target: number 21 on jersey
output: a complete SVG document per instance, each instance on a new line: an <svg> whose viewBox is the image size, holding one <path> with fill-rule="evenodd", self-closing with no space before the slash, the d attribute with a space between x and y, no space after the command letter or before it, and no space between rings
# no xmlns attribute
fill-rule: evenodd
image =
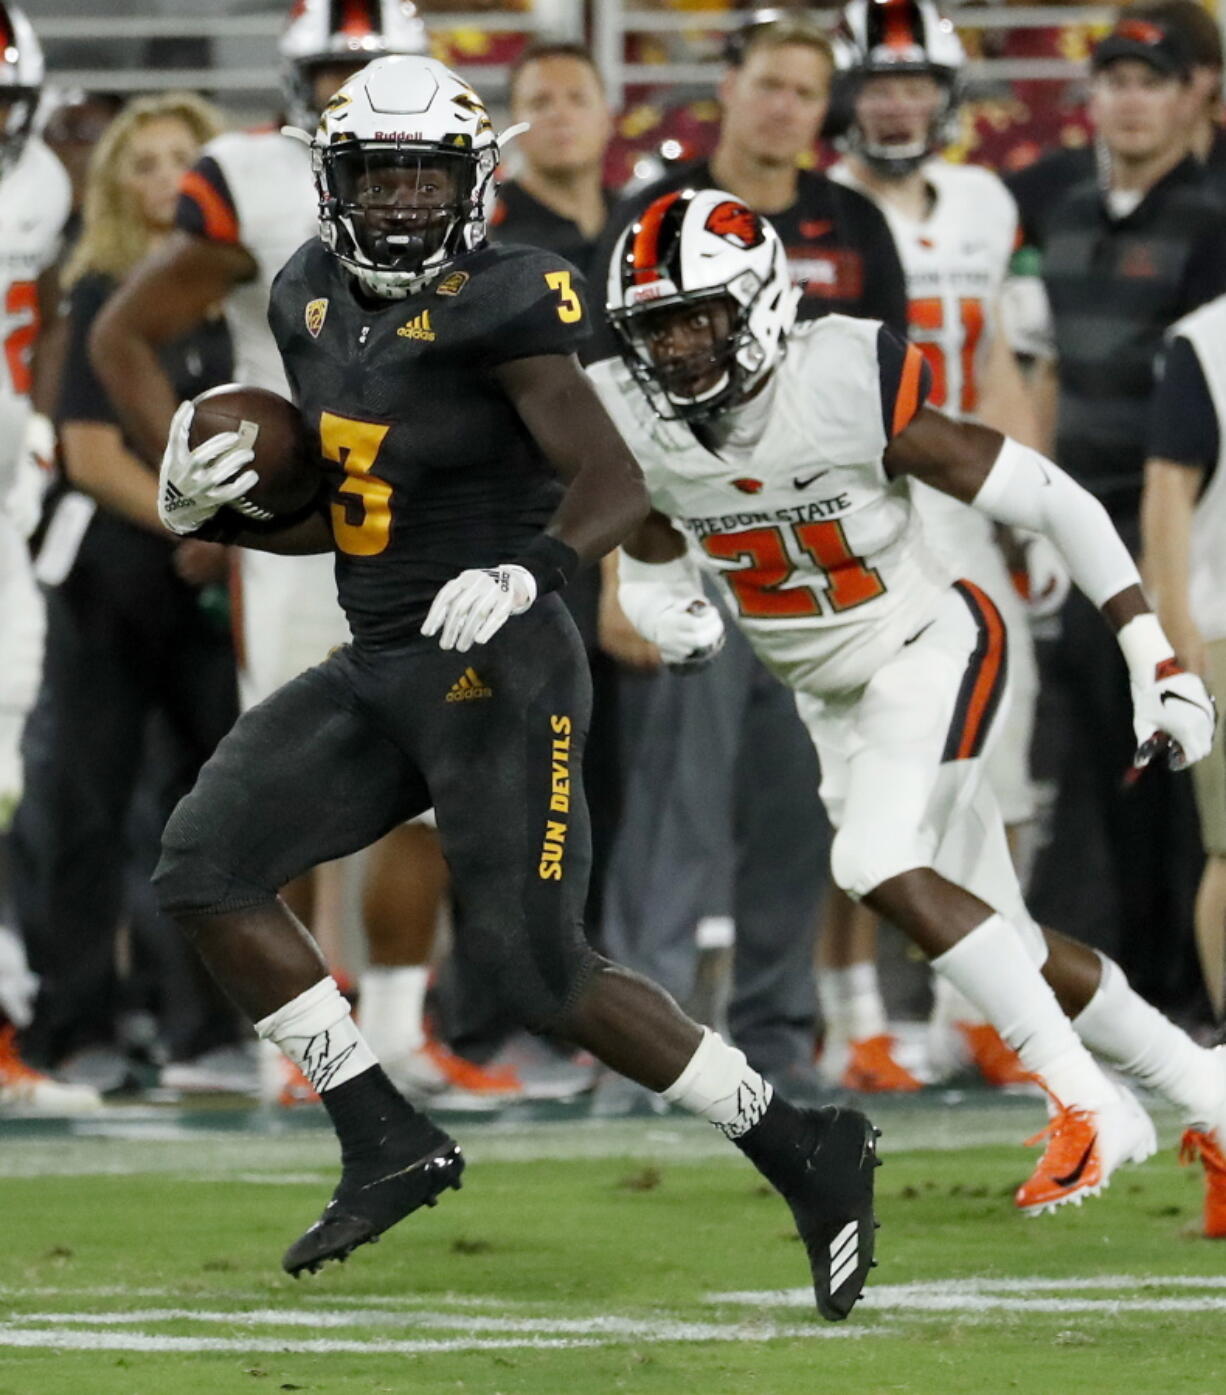
<svg viewBox="0 0 1226 1395"><path fill-rule="evenodd" d="M735 596L741 616L752 619L778 619L816 617L824 611L813 584L787 585L798 571L816 566L824 576L817 584L824 591L830 611L844 613L885 593L886 587L878 572L852 553L841 521L823 521L789 526L767 525L729 534L713 534L701 539L702 548L714 559L746 563L722 574ZM805 561L794 560L787 544L790 536L796 554Z"/></svg>

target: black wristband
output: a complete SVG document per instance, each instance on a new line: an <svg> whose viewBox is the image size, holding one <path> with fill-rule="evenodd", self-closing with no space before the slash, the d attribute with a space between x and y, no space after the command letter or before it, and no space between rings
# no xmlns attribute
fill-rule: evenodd
<svg viewBox="0 0 1226 1395"><path fill-rule="evenodd" d="M230 545L243 530L247 521L233 511L223 507L190 534L182 535L184 540L191 539Z"/></svg>
<svg viewBox="0 0 1226 1395"><path fill-rule="evenodd" d="M531 573L537 584L538 595L561 589L572 579L579 567L580 559L574 548L550 534L542 533L535 538L516 559L515 563Z"/></svg>

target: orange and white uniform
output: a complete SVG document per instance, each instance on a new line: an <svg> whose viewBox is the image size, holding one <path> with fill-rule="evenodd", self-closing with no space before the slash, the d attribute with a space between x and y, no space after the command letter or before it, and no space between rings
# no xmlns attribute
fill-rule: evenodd
<svg viewBox="0 0 1226 1395"><path fill-rule="evenodd" d="M653 503L683 531L699 564L715 577L758 656L791 688L821 760L823 800L837 829L831 867L837 884L857 896L911 866L933 866L1021 925L1029 925L991 792L977 777L1006 695L1007 641L999 610L981 588L956 576L927 543L908 481L887 476L882 453L922 406L933 379L924 355L875 322L833 315L793 329L784 358L759 395L731 416L732 436L713 453L686 424L659 420L624 364L608 360L589 370L603 401L644 470Z"/></svg>
<svg viewBox="0 0 1226 1395"><path fill-rule="evenodd" d="M933 159L922 167L933 200L925 218L914 219L886 200L877 203L893 234L906 279L910 338L923 352L933 374L929 403L954 419L975 419L990 348L1002 330L999 303L1017 237L1018 213L1012 196L996 175L982 168ZM1039 676L1026 613L996 541L993 521L961 502L917 482L912 493L930 543L957 571L987 591L1001 611L1009 633L1011 655L1009 716L991 755L989 773L1007 824L1022 823L1034 817L1034 793L1029 774L1029 756ZM832 178L872 198L874 193L858 181L844 160L830 171Z"/></svg>

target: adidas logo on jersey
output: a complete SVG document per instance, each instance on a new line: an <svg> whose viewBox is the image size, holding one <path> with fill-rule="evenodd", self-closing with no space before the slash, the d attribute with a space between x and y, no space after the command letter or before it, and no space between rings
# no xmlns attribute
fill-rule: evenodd
<svg viewBox="0 0 1226 1395"><path fill-rule="evenodd" d="M470 666L452 686L446 696L446 701L453 702L492 697L492 688L484 684L474 669Z"/></svg>
<svg viewBox="0 0 1226 1395"><path fill-rule="evenodd" d="M435 342L436 336L431 325L429 310L425 310L397 330L397 336L429 342Z"/></svg>

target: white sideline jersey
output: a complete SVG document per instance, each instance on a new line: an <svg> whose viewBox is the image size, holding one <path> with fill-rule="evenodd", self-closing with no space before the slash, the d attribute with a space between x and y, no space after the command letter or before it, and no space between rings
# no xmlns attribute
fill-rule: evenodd
<svg viewBox="0 0 1226 1395"><path fill-rule="evenodd" d="M176 220L178 228L211 241L245 247L257 265L257 275L229 292L225 308L234 343L236 380L291 396L267 317L272 280L300 245L318 235L317 203L307 146L272 130L224 134L207 144L197 165L184 177ZM242 549L241 554L243 653L241 688L244 705L251 706L304 669L324 659L331 648L349 641L349 629L337 599L332 555L285 557Z"/></svg>
<svg viewBox="0 0 1226 1395"><path fill-rule="evenodd" d="M177 222L180 228L213 241L243 245L259 268L253 279L235 287L226 298L226 314L234 341L237 380L288 395L287 381L266 319L273 278L297 248L318 234L317 205L307 146L276 131L226 133L205 146L197 166L184 178Z"/></svg>
<svg viewBox="0 0 1226 1395"><path fill-rule="evenodd" d="M1195 352L1210 396L1218 440L1218 455L1194 508L1189 559L1189 600L1192 617L1206 641L1226 640L1226 295L1204 305L1176 323L1169 332L1168 338L1183 337Z"/></svg>
<svg viewBox="0 0 1226 1395"><path fill-rule="evenodd" d="M7 491L12 479L29 410L32 351L39 332L40 319L37 288L38 277L56 261L71 203L69 177L58 159L38 137L29 138L15 166L0 181L0 321L4 352L0 370L0 493Z"/></svg>
<svg viewBox="0 0 1226 1395"><path fill-rule="evenodd" d="M999 302L1017 236L1018 214L1013 198L998 177L985 169L936 159L923 165L923 175L933 195L930 209L923 219L912 218L859 182L847 161L841 161L829 172L832 178L874 200L885 218L895 241L907 284L909 336L925 355L934 376L928 403L956 420L976 416L990 345L1000 331ZM996 549L991 521L949 497L920 484L914 495L934 547L966 570L971 550ZM989 590L1000 601L997 584Z"/></svg>
<svg viewBox="0 0 1226 1395"><path fill-rule="evenodd" d="M621 360L606 360L589 370L604 403L644 470L653 504L683 529L700 561L716 578L758 655L787 685L819 696L858 688L930 620L953 575L926 546L906 479L891 480L881 461L890 438L907 425L923 402L924 359L877 322L831 315L795 328L784 357L752 411L764 426L754 442L712 453L684 423L660 421Z"/></svg>

